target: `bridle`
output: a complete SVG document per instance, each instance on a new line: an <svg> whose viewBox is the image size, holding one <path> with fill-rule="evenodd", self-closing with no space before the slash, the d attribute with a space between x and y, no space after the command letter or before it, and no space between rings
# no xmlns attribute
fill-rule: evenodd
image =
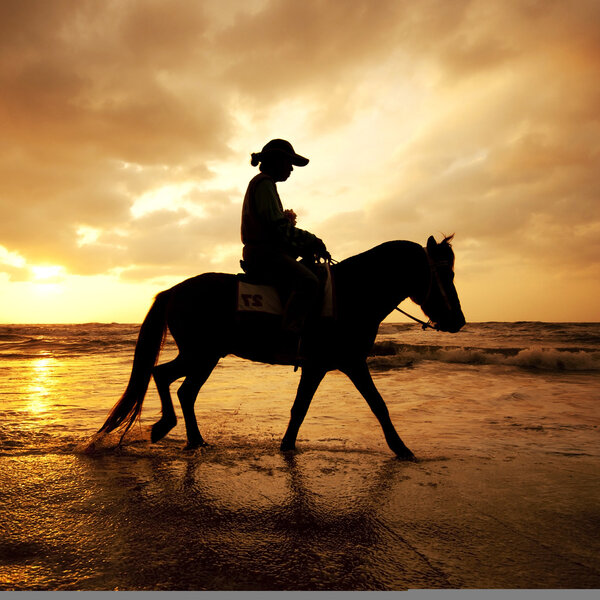
<svg viewBox="0 0 600 600"><path fill-rule="evenodd" d="M438 267L448 267L450 263L446 260L433 260L425 248L423 248L427 257L430 270L430 274L428 288L423 301L418 304L422 307L428 300L431 294L434 280L435 281L442 297L448 310L451 311L452 307L446 291L439 275ZM438 326L433 325L430 319L426 322L415 317L395 306L395 309L411 319L421 324L423 330L430 328L435 330L439 330Z"/></svg>

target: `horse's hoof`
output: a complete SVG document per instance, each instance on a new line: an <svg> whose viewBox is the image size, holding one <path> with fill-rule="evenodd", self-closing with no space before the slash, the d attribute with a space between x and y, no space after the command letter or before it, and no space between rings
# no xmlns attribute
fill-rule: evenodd
<svg viewBox="0 0 600 600"><path fill-rule="evenodd" d="M188 442L184 448L185 451L191 451L196 450L200 448L209 448L211 444L209 444L203 440L202 440L198 442Z"/></svg>
<svg viewBox="0 0 600 600"><path fill-rule="evenodd" d="M295 443L293 443L282 441L281 445L280 446L280 451L283 452L292 452L296 450L296 448Z"/></svg>
<svg viewBox="0 0 600 600"><path fill-rule="evenodd" d="M395 451L396 455L399 460L417 462L417 459L415 455L408 448L404 448L404 449L397 451Z"/></svg>
<svg viewBox="0 0 600 600"><path fill-rule="evenodd" d="M164 419L166 420L161 419L154 424L151 430L151 442L155 443L165 437L173 428L176 424L176 419Z"/></svg>

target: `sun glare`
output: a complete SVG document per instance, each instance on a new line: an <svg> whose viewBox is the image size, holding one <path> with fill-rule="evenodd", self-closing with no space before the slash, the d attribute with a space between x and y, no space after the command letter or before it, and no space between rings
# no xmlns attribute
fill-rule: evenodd
<svg viewBox="0 0 600 600"><path fill-rule="evenodd" d="M35 281L46 281L58 277L64 273L64 267L56 265L35 265L31 267L32 274Z"/></svg>
<svg viewBox="0 0 600 600"><path fill-rule="evenodd" d="M57 265L34 265L30 267L32 283L32 288L36 295L46 297L60 293L63 289L63 283L66 275L64 267Z"/></svg>

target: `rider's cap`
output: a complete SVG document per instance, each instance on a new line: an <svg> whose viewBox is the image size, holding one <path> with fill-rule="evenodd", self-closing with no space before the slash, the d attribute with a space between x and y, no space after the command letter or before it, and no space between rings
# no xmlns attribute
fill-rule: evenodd
<svg viewBox="0 0 600 600"><path fill-rule="evenodd" d="M307 165L310 159L308 159L295 153L295 152L292 146L288 141L281 139L273 139L264 146L260 154L263 156L275 153L282 153L291 159L292 165L303 167Z"/></svg>

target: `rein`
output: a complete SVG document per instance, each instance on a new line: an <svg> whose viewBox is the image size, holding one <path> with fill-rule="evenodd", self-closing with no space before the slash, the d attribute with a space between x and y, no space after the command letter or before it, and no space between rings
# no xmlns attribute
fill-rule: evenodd
<svg viewBox="0 0 600 600"><path fill-rule="evenodd" d="M411 319L412 319L422 325L422 329L425 330L429 328L436 330L438 329L435 326L431 325L431 322L425 322L413 316L401 309L397 307L395 307L395 309Z"/></svg>

